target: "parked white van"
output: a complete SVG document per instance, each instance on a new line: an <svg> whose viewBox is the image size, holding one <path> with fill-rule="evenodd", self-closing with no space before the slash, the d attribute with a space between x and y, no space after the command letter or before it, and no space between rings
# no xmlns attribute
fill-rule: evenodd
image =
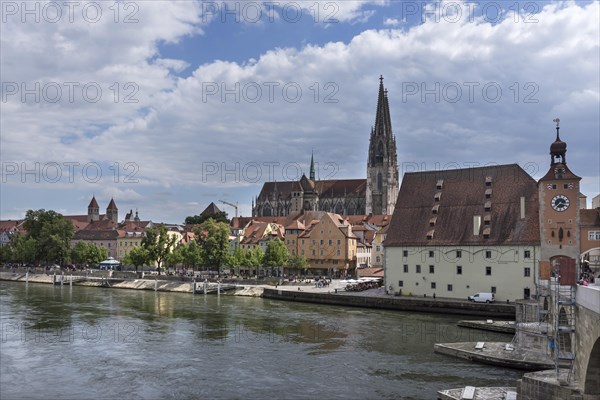
<svg viewBox="0 0 600 400"><path fill-rule="evenodd" d="M494 293L477 293L473 295L468 297L468 301L490 303L495 301L495 298Z"/></svg>

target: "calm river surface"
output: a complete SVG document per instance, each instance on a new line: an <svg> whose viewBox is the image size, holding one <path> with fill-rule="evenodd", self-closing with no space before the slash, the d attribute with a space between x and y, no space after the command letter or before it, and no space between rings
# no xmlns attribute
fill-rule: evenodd
<svg viewBox="0 0 600 400"><path fill-rule="evenodd" d="M0 346L0 398L4 400L28 398L51 399L180 399L191 398L216 399L435 399L437 390L467 385L484 386L515 386L522 372L480 365L433 353L433 343L441 342L510 340L510 336L455 327L456 322L465 317L385 311L296 303L253 298L78 287L0 282L1 341Z"/></svg>

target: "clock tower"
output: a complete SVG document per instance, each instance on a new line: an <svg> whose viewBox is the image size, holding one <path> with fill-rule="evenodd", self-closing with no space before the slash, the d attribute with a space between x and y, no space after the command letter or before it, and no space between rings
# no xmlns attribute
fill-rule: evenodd
<svg viewBox="0 0 600 400"><path fill-rule="evenodd" d="M565 271L569 270L569 276L561 276L561 281L567 282L576 279L575 270L580 251L579 214L579 185L581 178L572 173L567 166L566 158L567 144L560 139L560 119L553 120L556 124L556 139L550 146L551 161L549 170L538 182L541 251L540 260L540 279L549 279L553 271L561 270Z"/></svg>

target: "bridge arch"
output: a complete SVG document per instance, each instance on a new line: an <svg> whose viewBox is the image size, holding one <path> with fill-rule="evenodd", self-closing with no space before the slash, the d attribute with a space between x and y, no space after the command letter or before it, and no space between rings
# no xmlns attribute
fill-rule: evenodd
<svg viewBox="0 0 600 400"><path fill-rule="evenodd" d="M589 359L585 374L585 381L584 394L595 395L600 395L600 338L597 338L592 348Z"/></svg>

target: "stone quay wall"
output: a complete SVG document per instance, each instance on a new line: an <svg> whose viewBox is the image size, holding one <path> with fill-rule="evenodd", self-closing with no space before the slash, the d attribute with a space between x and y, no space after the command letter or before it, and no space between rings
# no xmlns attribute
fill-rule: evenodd
<svg viewBox="0 0 600 400"><path fill-rule="evenodd" d="M447 299L419 298L388 296L383 297L339 294L317 293L302 291L271 289L264 289L263 296L264 298L332 305L373 308L403 311L409 311L466 315L471 315L500 318L515 318L515 306L511 304L490 304L451 300Z"/></svg>

